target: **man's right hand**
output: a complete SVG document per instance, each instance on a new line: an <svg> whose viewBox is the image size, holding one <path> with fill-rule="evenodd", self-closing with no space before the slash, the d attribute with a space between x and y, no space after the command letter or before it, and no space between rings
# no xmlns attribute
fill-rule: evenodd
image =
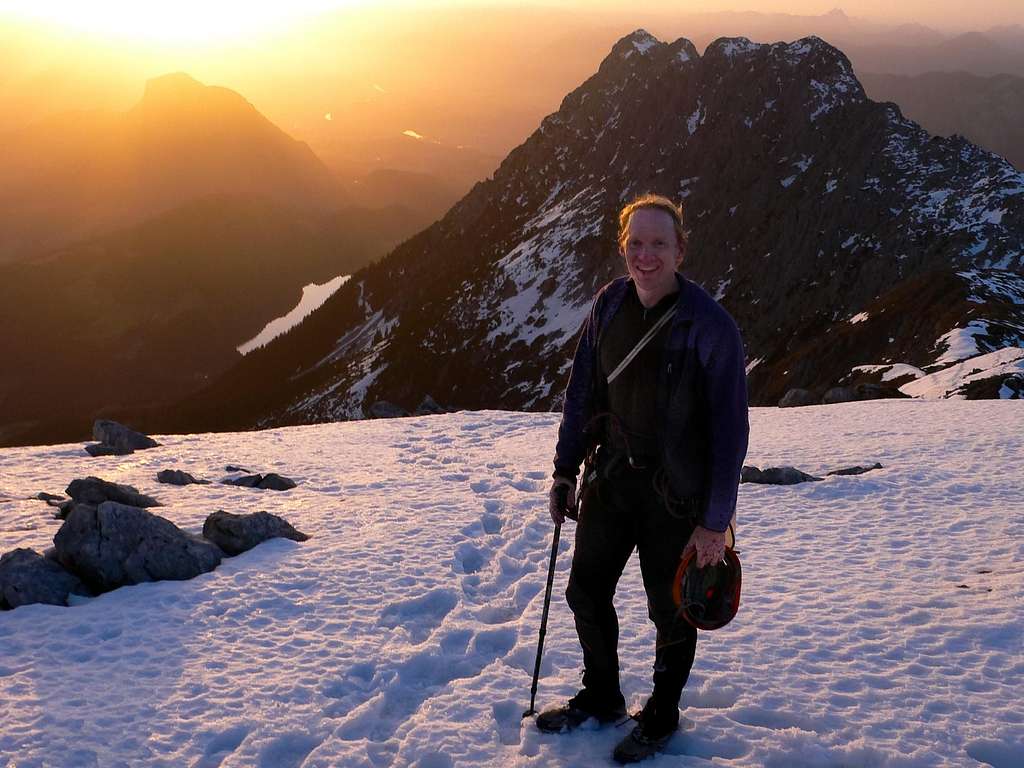
<svg viewBox="0 0 1024 768"><path fill-rule="evenodd" d="M554 524L561 525L567 517L573 520L578 519L578 512L576 502L576 480L556 475L549 492L549 512Z"/></svg>

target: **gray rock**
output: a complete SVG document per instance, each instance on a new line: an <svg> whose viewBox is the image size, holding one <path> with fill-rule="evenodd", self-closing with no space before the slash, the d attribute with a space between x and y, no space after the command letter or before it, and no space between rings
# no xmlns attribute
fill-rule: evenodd
<svg viewBox="0 0 1024 768"><path fill-rule="evenodd" d="M274 473L267 473L258 484L258 488L280 491L285 491L296 487L296 483L290 478Z"/></svg>
<svg viewBox="0 0 1024 768"><path fill-rule="evenodd" d="M882 465L876 462L873 466L856 466L844 468L828 472L827 476L836 475L842 476L851 475L858 475L877 469L881 469Z"/></svg>
<svg viewBox="0 0 1024 768"><path fill-rule="evenodd" d="M98 505L105 501L112 501L129 506L140 507L152 507L161 506L160 502L149 496L139 493L137 489L132 486L113 483L94 476L90 476L83 479L76 479L66 488L66 493L76 502L94 505Z"/></svg>
<svg viewBox="0 0 1024 768"><path fill-rule="evenodd" d="M122 449L103 443L95 443L84 446L85 451L91 456L96 457L111 455L125 455L133 453L134 450Z"/></svg>
<svg viewBox="0 0 1024 768"><path fill-rule="evenodd" d="M248 475L235 478L226 478L221 481L224 484L243 487L274 490L279 491L285 491L296 487L296 483L291 479L276 473L269 473L265 475L259 474Z"/></svg>
<svg viewBox="0 0 1024 768"><path fill-rule="evenodd" d="M259 474L255 474L234 478L224 478L221 482L228 485L252 488L258 487L260 482L263 480L263 475Z"/></svg>
<svg viewBox="0 0 1024 768"><path fill-rule="evenodd" d="M33 497L36 500L47 502L55 502L64 500L64 496L56 494L52 494L47 492L40 492Z"/></svg>
<svg viewBox="0 0 1024 768"><path fill-rule="evenodd" d="M743 466L741 473L741 483L753 483L779 485L790 485L812 481L820 481L824 478L812 476L790 466L768 468L762 471L753 466Z"/></svg>
<svg viewBox="0 0 1024 768"><path fill-rule="evenodd" d="M377 401L370 406L369 412L371 418L379 419L380 418L393 418L406 417L410 415L408 411L392 403L385 401Z"/></svg>
<svg viewBox="0 0 1024 768"><path fill-rule="evenodd" d="M62 520L66 520L72 510L78 507L83 507L95 511L97 505L93 504L87 504L69 500L56 504L57 511L54 514L55 518Z"/></svg>
<svg viewBox="0 0 1024 768"><path fill-rule="evenodd" d="M19 548L0 556L0 610L12 609L24 605L37 603L66 606L69 594L89 595L89 591L81 581L58 564L31 549Z"/></svg>
<svg viewBox="0 0 1024 768"><path fill-rule="evenodd" d="M157 475L157 481L161 483L183 486L191 484L208 484L210 481L197 479L189 473L181 470L162 470Z"/></svg>
<svg viewBox="0 0 1024 768"><path fill-rule="evenodd" d="M159 446L159 444L151 438L115 421L98 419L93 424L93 438L101 443L111 446L120 451L130 452Z"/></svg>
<svg viewBox="0 0 1024 768"><path fill-rule="evenodd" d="M834 404L848 402L852 402L858 400L857 394L854 387L842 386L840 387L834 387L827 390L821 402L825 404Z"/></svg>
<svg viewBox="0 0 1024 768"><path fill-rule="evenodd" d="M793 388L788 391L783 398L779 401L778 406L783 408L788 407L800 407L819 404L820 402L809 390L798 388Z"/></svg>
<svg viewBox="0 0 1024 768"><path fill-rule="evenodd" d="M63 566L77 575L88 585L101 593L126 585L159 580L183 580L214 570L224 555L217 546L202 538L183 531L171 522L143 509L107 500L92 511L80 506L74 508L54 538L57 559Z"/></svg>
<svg viewBox="0 0 1024 768"><path fill-rule="evenodd" d="M265 512L238 515L222 511L217 511L209 516L204 524L203 535L218 546L229 555L236 555L251 549L263 541L281 537L296 541L307 541L309 536L298 531L289 523L281 517Z"/></svg>
<svg viewBox="0 0 1024 768"><path fill-rule="evenodd" d="M230 472L241 472L245 473L252 474L252 471L239 466L231 465L230 464L226 466L225 471Z"/></svg>
<svg viewBox="0 0 1024 768"><path fill-rule="evenodd" d="M441 407L429 394L424 396L424 398L414 412L414 416L432 415L444 413L445 409Z"/></svg>

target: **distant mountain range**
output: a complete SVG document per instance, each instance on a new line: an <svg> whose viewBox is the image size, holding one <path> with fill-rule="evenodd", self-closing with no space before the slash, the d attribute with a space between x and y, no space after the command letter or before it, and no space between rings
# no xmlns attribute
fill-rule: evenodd
<svg viewBox="0 0 1024 768"><path fill-rule="evenodd" d="M892 101L899 105L904 115L919 123L931 133L944 136L960 134L972 142L1004 157L1020 170L1024 170L1024 77L1003 74L986 77L960 72L933 72L916 76L885 75L862 73L858 76L870 98L879 101Z"/></svg>
<svg viewBox="0 0 1024 768"><path fill-rule="evenodd" d="M558 406L575 337L595 289L623 270L615 249L615 212L630 195L650 190L685 199L692 242L684 271L723 303L737 320L746 339L751 402L774 405L791 387L821 393L838 384L924 380L958 365L979 365L941 390L938 378L926 382L933 396L990 396L1016 390L1024 339L1024 177L1005 161L959 138L932 137L890 105L868 100L845 55L816 37L765 46L740 38L716 40L702 56L686 38L667 45L640 30L618 42L593 76L566 97L530 138L506 158L493 178L478 185L441 220L359 273L305 322L244 360L179 410L177 426L233 427L278 425L364 417L373 403L386 400L410 411L428 394L446 406L469 408L549 409Z"/></svg>
<svg viewBox="0 0 1024 768"><path fill-rule="evenodd" d="M235 348L257 334L265 323L293 308L305 285L355 272L438 218L459 195L433 178L407 172L379 172L351 182L348 192L307 147L273 126L236 92L203 85L180 73L149 82L144 99L129 112L57 116L15 137L0 162L0 274L0 430L0 444L65 440L88 434L93 415L105 409L166 406L227 369L239 355Z"/></svg>
<svg viewBox="0 0 1024 768"><path fill-rule="evenodd" d="M325 211L339 207L344 201L336 180L306 145L282 133L240 95L228 89L203 85L181 73L150 80L142 100L126 113L103 112L59 114L6 137L0 173L0 261L28 255L134 223L204 195L215 194L266 199L288 206Z"/></svg>

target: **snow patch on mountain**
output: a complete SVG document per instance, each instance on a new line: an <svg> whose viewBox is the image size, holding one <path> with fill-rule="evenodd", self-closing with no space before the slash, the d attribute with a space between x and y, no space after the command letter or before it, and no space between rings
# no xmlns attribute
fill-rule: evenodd
<svg viewBox="0 0 1024 768"><path fill-rule="evenodd" d="M303 288L301 298L297 305L285 315L268 322L261 332L254 337L237 348L238 352L245 355L253 350L263 346L297 325L309 315L317 309L341 287L351 276L345 275L336 277L327 283L321 284L312 283Z"/></svg>
<svg viewBox="0 0 1024 768"><path fill-rule="evenodd" d="M901 386L900 391L912 397L924 399L964 399L963 390L968 384L987 379L1018 374L1024 375L1024 348L1008 347L995 351L970 358L937 372L925 376Z"/></svg>

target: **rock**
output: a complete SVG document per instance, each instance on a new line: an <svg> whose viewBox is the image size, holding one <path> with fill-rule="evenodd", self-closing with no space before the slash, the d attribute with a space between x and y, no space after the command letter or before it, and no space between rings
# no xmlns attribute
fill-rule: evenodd
<svg viewBox="0 0 1024 768"><path fill-rule="evenodd" d="M62 520L66 520L70 514L72 510L78 507L83 507L93 511L95 511L97 505L93 504L88 504L77 502L73 500L69 500L56 504L57 510L54 514L55 518Z"/></svg>
<svg viewBox="0 0 1024 768"><path fill-rule="evenodd" d="M90 595L89 591L81 581L58 564L31 549L19 548L0 556L0 610L12 609L24 605L37 603L66 606L69 594Z"/></svg>
<svg viewBox="0 0 1024 768"><path fill-rule="evenodd" d="M296 483L289 478L280 475L276 473L267 473L258 484L258 488L280 491L285 491L296 487Z"/></svg>
<svg viewBox="0 0 1024 768"><path fill-rule="evenodd" d="M111 501L105 501L94 510L76 506L55 536L54 543L59 562L96 590L102 592L127 585L159 580L183 580L214 570L224 555L217 546L200 537L184 532L171 522L144 509Z"/></svg>
<svg viewBox="0 0 1024 768"><path fill-rule="evenodd" d="M310 537L298 531L294 527L281 517L265 512L238 515L222 511L217 511L209 516L204 524L203 535L218 546L229 555L236 555L251 549L260 543L269 539L281 537L296 541L306 541Z"/></svg>
<svg viewBox="0 0 1024 768"><path fill-rule="evenodd" d="M827 390L821 402L825 404L834 404L854 401L858 399L856 391L853 387L843 386L839 387L834 387Z"/></svg>
<svg viewBox="0 0 1024 768"><path fill-rule="evenodd" d="M131 453L132 451L158 447L158 443L151 438L114 421L99 419L94 422L93 429L93 438L101 443L114 447L116 450Z"/></svg>
<svg viewBox="0 0 1024 768"><path fill-rule="evenodd" d="M778 407L800 407L819 404L820 400L813 395L809 390L797 388L794 388L787 391L784 397L778 402Z"/></svg>
<svg viewBox="0 0 1024 768"><path fill-rule="evenodd" d="M809 475L791 466L774 467L761 470L753 466L743 466L741 473L741 483L754 483L778 485L791 485L811 481L819 481L824 479Z"/></svg>
<svg viewBox="0 0 1024 768"><path fill-rule="evenodd" d="M821 402L827 404L893 398L904 398L909 397L897 389L873 383L861 383L854 386L846 386L834 387L827 390Z"/></svg>
<svg viewBox="0 0 1024 768"><path fill-rule="evenodd" d="M43 501L48 503L51 502L62 501L65 497L61 495L48 493L49 492L40 492L32 499Z"/></svg>
<svg viewBox="0 0 1024 768"><path fill-rule="evenodd" d="M873 466L856 466L844 468L828 472L826 476L837 475L843 476L848 475L857 475L877 469L881 469L882 465L876 462Z"/></svg>
<svg viewBox="0 0 1024 768"><path fill-rule="evenodd" d="M152 507L161 506L160 502L149 496L140 493L133 486L112 483L93 476L82 479L76 479L66 488L66 493L76 502L94 505L98 505L105 501L112 501L129 506L140 507Z"/></svg>
<svg viewBox="0 0 1024 768"><path fill-rule="evenodd" d="M394 404L386 401L377 401L371 405L369 410L371 418L397 418L410 416L409 412Z"/></svg>
<svg viewBox="0 0 1024 768"><path fill-rule="evenodd" d="M897 388L890 386L886 386L874 383L859 383L854 388L857 401L858 400L892 399L893 398L908 398L909 396L902 392Z"/></svg>
<svg viewBox="0 0 1024 768"><path fill-rule="evenodd" d="M296 487L296 483L291 479L276 473L269 473L265 475L259 474L248 475L235 478L224 478L221 483L235 486L283 491Z"/></svg>
<svg viewBox="0 0 1024 768"><path fill-rule="evenodd" d="M252 474L252 471L239 466L236 466L228 464L225 469L226 472L242 472Z"/></svg>
<svg viewBox="0 0 1024 768"><path fill-rule="evenodd" d="M254 474L235 478L226 478L221 481L222 484L244 487L254 488L259 486L259 484L263 479L263 475L259 474Z"/></svg>
<svg viewBox="0 0 1024 768"><path fill-rule="evenodd" d="M161 483L183 486L191 484L208 484L210 481L197 479L190 474L181 470L162 470L157 475L157 481Z"/></svg>
<svg viewBox="0 0 1024 768"><path fill-rule="evenodd" d="M102 443L95 443L84 446L85 451L91 456L96 457L111 455L125 455L133 453L133 450L129 450L119 449L113 446Z"/></svg>
<svg viewBox="0 0 1024 768"><path fill-rule="evenodd" d="M417 416L441 414L445 412L445 409L443 408L429 395L425 395L419 406L415 410L413 415Z"/></svg>

